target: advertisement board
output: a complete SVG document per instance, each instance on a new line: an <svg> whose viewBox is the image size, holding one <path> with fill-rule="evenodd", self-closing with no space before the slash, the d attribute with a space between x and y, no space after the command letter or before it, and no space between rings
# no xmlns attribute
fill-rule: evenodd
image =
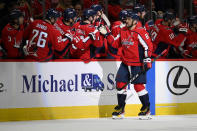
<svg viewBox="0 0 197 131"><path fill-rule="evenodd" d="M27 112L29 116L27 117L31 120L32 119L28 117L32 115L30 112L36 112L38 116L40 112L39 110L44 110L53 109L53 113L54 119L59 118L55 116L57 116L61 111L57 111L60 109L64 114L64 109L67 114L63 115L62 118L100 117L107 116L109 117L113 111L114 106L117 105L117 92L115 88L115 77L121 61L94 61L87 64L79 61L65 62L58 61L60 62L49 62L45 63L31 62L0 62L0 84L1 88L0 97L0 112L4 115L6 111L7 114L14 113L15 115L20 114L17 112ZM127 97L127 116L137 115L141 106L138 97L133 88L133 85L128 85ZM0 120L9 119L6 115L0 117ZM38 119L45 119L40 116ZM88 110L85 113L84 110ZM73 114L77 116L73 116Z"/></svg>
<svg viewBox="0 0 197 131"><path fill-rule="evenodd" d="M195 109L196 109L197 105L197 75L197 62L195 61L157 61L155 70L156 74L156 104L157 104L156 109L156 114L183 114L185 113L190 114L197 113Z"/></svg>

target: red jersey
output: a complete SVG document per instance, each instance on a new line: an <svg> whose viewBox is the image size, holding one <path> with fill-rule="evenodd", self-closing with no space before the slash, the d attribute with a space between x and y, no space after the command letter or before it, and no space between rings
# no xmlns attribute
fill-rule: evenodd
<svg viewBox="0 0 197 131"><path fill-rule="evenodd" d="M54 54L55 49L56 50L60 52L64 50L66 46L66 44L62 42L62 37L58 30L56 30L54 26L42 20L35 20L34 22L29 25L29 26L25 31L24 39L29 41L28 42L27 45L27 49L28 53L27 58L34 59L38 61L48 61L52 59Z"/></svg>
<svg viewBox="0 0 197 131"><path fill-rule="evenodd" d="M66 35L67 33L71 35L73 35L74 34L72 30L72 27L70 26L65 25L62 20L63 19L59 18L54 25L57 30L61 33L62 37L63 38L65 37L65 33ZM64 58L64 56L66 56L71 46L69 39L65 39L67 38L63 39L63 41L64 39L64 44L66 44L66 46L65 50L61 51L63 52L59 52L55 51L57 52L55 53L57 58Z"/></svg>
<svg viewBox="0 0 197 131"><path fill-rule="evenodd" d="M122 51L121 58L124 64L131 66L142 66L143 59L149 57L151 57L152 51L152 43L148 33L143 27L139 26L140 24L138 23L135 28L136 29L130 30L126 29L120 31L120 35L118 35L115 39L112 35L108 36L108 42L112 44L110 45L115 48L122 47Z"/></svg>
<svg viewBox="0 0 197 131"><path fill-rule="evenodd" d="M108 44L107 44L107 41L106 38L105 39L103 35L102 36L100 36L100 40L103 41L102 46L99 48L96 49L96 56L97 58L100 58L100 57L106 57L108 52ZM96 28L101 26L105 26L108 32L110 32L109 27L110 26L110 22L108 20L105 21L103 18L100 18L96 20L94 24ZM108 21L108 25L106 21ZM105 18L108 19L108 18Z"/></svg>
<svg viewBox="0 0 197 131"><path fill-rule="evenodd" d="M197 33L195 32L189 31L188 35L187 36L186 43L185 41L186 49L187 50L191 53L192 58L197 58Z"/></svg>
<svg viewBox="0 0 197 131"><path fill-rule="evenodd" d="M117 21L112 24L111 32L114 37L118 37L116 36L120 35L121 30L126 29L125 23L124 25L121 21ZM122 50L121 49L123 48L120 47L117 49L114 48L109 45L108 48L108 50L109 54L116 58L120 58Z"/></svg>
<svg viewBox="0 0 197 131"><path fill-rule="evenodd" d="M91 46L97 47L101 47L103 42L100 39L100 34L92 24L86 24L81 22L80 24L76 24L75 27L75 32L76 34L74 35L79 36L75 38L76 44L73 45L70 51L71 57L74 58L81 59L85 61L85 62L89 62L92 58L90 50ZM95 36L95 40L90 39L89 34L89 33L93 33L94 31Z"/></svg>
<svg viewBox="0 0 197 131"><path fill-rule="evenodd" d="M146 22L144 27L148 33L149 32L151 31L151 30L154 26L154 21L152 20L150 20Z"/></svg>
<svg viewBox="0 0 197 131"><path fill-rule="evenodd" d="M161 53L164 49L168 49L169 52L170 45L173 45L174 47L178 47L182 44L181 43L185 41L185 36L182 34L180 34L176 36L171 28L162 24L163 19L158 19L155 23L154 27L152 28L151 29L150 35L153 43L155 45L153 45L154 47L153 52L157 53L154 55ZM167 56L167 53L166 54Z"/></svg>
<svg viewBox="0 0 197 131"><path fill-rule="evenodd" d="M7 58L17 58L21 56L21 54L19 50L20 46L21 46L24 30L23 25L21 25L21 27L17 30L13 28L14 27L9 24L7 24L2 31L2 45L5 50L7 54Z"/></svg>

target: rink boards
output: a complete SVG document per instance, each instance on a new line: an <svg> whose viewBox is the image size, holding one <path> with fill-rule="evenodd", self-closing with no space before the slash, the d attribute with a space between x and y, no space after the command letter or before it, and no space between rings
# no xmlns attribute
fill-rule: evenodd
<svg viewBox="0 0 197 131"><path fill-rule="evenodd" d="M0 62L0 117L0 121L31 120L63 119L77 118L87 118L110 117L114 107L117 103L116 95L116 91L114 87L116 73L121 62L119 61L93 61L87 64L80 61L71 61L59 60L52 62L45 63L29 62L14 62L8 61ZM150 94L151 108L152 115L167 115L190 114L197 114L197 74L197 61L156 61L152 68L148 73L147 77L148 81L146 87ZM137 116L138 113L141 106L138 98L133 88L133 85L129 85L127 94L126 116Z"/></svg>

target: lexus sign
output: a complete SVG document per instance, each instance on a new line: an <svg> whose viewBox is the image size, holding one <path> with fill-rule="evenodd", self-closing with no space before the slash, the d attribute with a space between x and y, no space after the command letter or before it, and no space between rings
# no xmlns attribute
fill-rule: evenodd
<svg viewBox="0 0 197 131"><path fill-rule="evenodd" d="M172 94L177 95L182 95L188 92L189 89L191 85L191 77L190 73L187 68L186 68L183 66L173 66L175 67L171 68L167 75L167 80L166 78L167 86L167 87ZM185 79L181 81L180 79L181 77ZM183 84L179 84L179 82L183 82L181 83Z"/></svg>

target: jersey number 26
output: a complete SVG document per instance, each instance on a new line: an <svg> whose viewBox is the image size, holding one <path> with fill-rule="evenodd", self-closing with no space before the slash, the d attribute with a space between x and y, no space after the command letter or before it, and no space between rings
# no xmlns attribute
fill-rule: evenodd
<svg viewBox="0 0 197 131"><path fill-rule="evenodd" d="M31 32L34 34L30 42L30 45L34 45L35 44L39 47L44 48L46 43L46 39L48 35L46 32L42 32L41 30L41 32L38 30L35 29ZM38 37L37 43L35 42L35 38L37 38Z"/></svg>

